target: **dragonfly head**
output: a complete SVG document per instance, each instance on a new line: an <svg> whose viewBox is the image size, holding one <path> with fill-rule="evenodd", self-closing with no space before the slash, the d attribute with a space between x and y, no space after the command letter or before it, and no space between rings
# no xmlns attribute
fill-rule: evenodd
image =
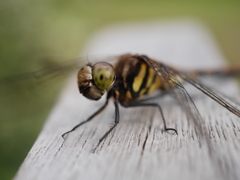
<svg viewBox="0 0 240 180"><path fill-rule="evenodd" d="M93 65L93 66L89 64L83 67L78 73L78 85L80 93L87 98L93 100L99 100L106 91L110 89L113 85L115 81L116 77L114 69L112 65L108 63L104 62L99 62Z"/></svg>

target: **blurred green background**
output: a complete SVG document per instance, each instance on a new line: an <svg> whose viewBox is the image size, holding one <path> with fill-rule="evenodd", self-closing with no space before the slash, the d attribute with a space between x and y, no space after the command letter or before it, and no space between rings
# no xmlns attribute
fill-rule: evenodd
<svg viewBox="0 0 240 180"><path fill-rule="evenodd" d="M198 19L206 24L217 39L219 45L225 56L229 61L236 62L240 62L240 55L239 51L240 43L240 1L212 1L206 0L198 1L177 0L173 1L169 0L164 1L154 0L141 0L135 1L123 0L119 1L115 0L90 0L86 1L80 0L71 0L67 1L59 0L21 0L15 1L9 0L0 2L0 77L3 77L24 72L36 70L41 67L41 60L47 57L60 57L65 60L78 57L81 49L89 37L99 29L111 23L156 20L168 18L191 17ZM57 97L62 85L56 81L51 81L47 91L45 88L31 90L32 84L27 83L27 88L22 85L4 84L0 84L0 94L1 99L0 104L1 113L0 126L0 176L2 180L13 178L34 142Z"/></svg>

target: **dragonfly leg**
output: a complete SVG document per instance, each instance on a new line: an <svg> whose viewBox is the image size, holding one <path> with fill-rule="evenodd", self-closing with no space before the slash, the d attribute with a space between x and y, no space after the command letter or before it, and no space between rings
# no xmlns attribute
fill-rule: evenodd
<svg viewBox="0 0 240 180"><path fill-rule="evenodd" d="M158 107L159 110L162 117L163 122L164 126L164 130L167 131L174 131L178 136L177 130L173 128L167 128L165 119L162 109L160 105L156 103L141 103L137 102L134 104L126 105L122 105L127 108L132 107L140 107L151 106Z"/></svg>
<svg viewBox="0 0 240 180"><path fill-rule="evenodd" d="M108 104L108 99L109 99L108 97L105 103L100 109L90 116L87 120L83 121L75 126L69 131L68 131L63 134L62 135L62 136L65 140L66 135L72 132L80 126L90 121L91 120L103 110L105 109L105 108Z"/></svg>
<svg viewBox="0 0 240 180"><path fill-rule="evenodd" d="M116 101L114 101L115 111L115 122L113 126L101 137L97 145L94 149L93 152L95 152L95 151L100 144L108 135L118 124L119 122L119 109L118 102Z"/></svg>

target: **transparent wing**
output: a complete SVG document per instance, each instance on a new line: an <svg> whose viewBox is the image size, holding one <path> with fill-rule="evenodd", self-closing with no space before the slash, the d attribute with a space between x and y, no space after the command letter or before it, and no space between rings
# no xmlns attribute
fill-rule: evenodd
<svg viewBox="0 0 240 180"><path fill-rule="evenodd" d="M48 80L59 76L65 75L75 70L78 70L83 66L89 63L94 64L95 62L102 61L108 61L112 62L116 61L117 57L116 56L102 57L98 57L90 56L92 57L87 56L89 57L83 57L75 59L65 61L61 62L53 61L48 59L43 61L43 67L40 69L35 71L22 73L12 75L5 77L0 77L0 85L5 84L23 81L26 80L32 80L30 79L42 81ZM92 60L89 62L88 58Z"/></svg>
<svg viewBox="0 0 240 180"><path fill-rule="evenodd" d="M165 66L164 65L164 69L166 69L169 73L170 74L174 74L193 85L195 87L201 91L215 101L231 112L239 117L240 117L240 110L235 107L231 104L225 99L230 99L223 95L222 95L213 91L213 90L209 88L200 82L201 81L194 80L186 75L175 70L169 68ZM235 103L237 104L236 101Z"/></svg>
<svg viewBox="0 0 240 180"><path fill-rule="evenodd" d="M163 64L154 62L150 63L155 65L154 66L158 67L157 73L160 73L167 84L172 87L172 94L184 110L189 120L194 123L196 129L200 134L200 140L203 140L203 143L206 143L210 157L214 165L218 167L220 171L224 171L227 165L224 161L224 166L219 166L220 157L221 155L216 149L211 141L210 136L204 122L195 105L185 88L184 88L180 82L183 80L189 83L201 91L209 97L240 118L240 111L231 104L229 103L229 99L225 99L227 97L217 93L203 84L198 81L191 78L189 76ZM200 145L201 147L201 142Z"/></svg>
<svg viewBox="0 0 240 180"><path fill-rule="evenodd" d="M73 62L73 60L71 61L67 61L62 63L51 61L44 61L44 64L42 68L38 70L30 72L20 73L21 74L16 74L6 77L1 78L0 80L0 84L4 84L17 82L25 80L33 79L38 80L42 80L47 79L61 75L63 75L77 68L79 68L79 61L75 60Z"/></svg>
<svg viewBox="0 0 240 180"><path fill-rule="evenodd" d="M208 96L228 110L239 117L240 117L240 110L235 107L225 99L223 95L219 95L209 88L200 82L189 77L185 74L180 72L175 69L169 67L161 63L157 62L154 61L148 58L144 58L144 59L148 64L151 67L155 70L158 75L162 76L166 83L170 85L168 86L173 86L174 84L174 88L179 89L181 89L182 93L181 94L189 97L188 100L188 101L192 101L189 95L187 95L187 92L182 85L178 80L180 78L187 82L188 82L194 86Z"/></svg>
<svg viewBox="0 0 240 180"><path fill-rule="evenodd" d="M148 64L162 79L166 88L170 88L169 93L171 93L176 100L179 104L186 114L186 115L190 122L194 122L193 123L196 128L196 130L200 137L201 138L205 139L208 145L210 146L209 139L208 137L207 139L207 131L201 116L198 110L187 91L179 81L178 74L174 73L176 72L171 71L166 67L161 64L154 61L148 58L144 58L144 59Z"/></svg>

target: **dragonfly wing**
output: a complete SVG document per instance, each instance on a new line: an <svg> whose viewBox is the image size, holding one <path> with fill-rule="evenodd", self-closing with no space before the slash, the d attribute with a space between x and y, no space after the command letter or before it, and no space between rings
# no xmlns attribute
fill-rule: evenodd
<svg viewBox="0 0 240 180"><path fill-rule="evenodd" d="M32 79L39 80L43 80L54 77L62 75L66 75L65 74L70 72L77 68L79 68L79 64L80 63L71 61L71 62L60 63L52 62L45 62L43 67L41 69L34 71L25 73L17 74L3 78L0 79L0 84L4 84L18 82L25 80Z"/></svg>
<svg viewBox="0 0 240 180"><path fill-rule="evenodd" d="M158 63L146 57L143 57L144 61L161 77L162 77L162 80L166 87L167 88L172 89L168 91L170 92L177 101L186 114L187 118L194 123L195 126L198 131L199 135L203 137L206 133L206 128L204 128L204 124L201 116L198 110L190 96L186 90L180 82L179 82L177 74L170 70L160 63Z"/></svg>
<svg viewBox="0 0 240 180"><path fill-rule="evenodd" d="M204 125L204 122L195 104L187 91L183 86L179 80L178 81L179 77L177 75L169 71L164 67L159 67L160 72L161 71L163 79L164 84L169 87L169 92L176 100L186 114L188 120L194 124L198 133L199 133L201 137L205 136L208 134L206 129Z"/></svg>
<svg viewBox="0 0 240 180"><path fill-rule="evenodd" d="M213 90L209 88L205 85L203 84L199 81L193 79L189 77L185 74L178 72L175 70L170 69L166 67L164 67L170 74L174 74L193 85L194 86L208 96L218 103L231 112L237 116L240 117L240 110L235 107L226 100L226 99L230 99L223 95L222 95L213 91ZM235 104L238 104L236 101Z"/></svg>

